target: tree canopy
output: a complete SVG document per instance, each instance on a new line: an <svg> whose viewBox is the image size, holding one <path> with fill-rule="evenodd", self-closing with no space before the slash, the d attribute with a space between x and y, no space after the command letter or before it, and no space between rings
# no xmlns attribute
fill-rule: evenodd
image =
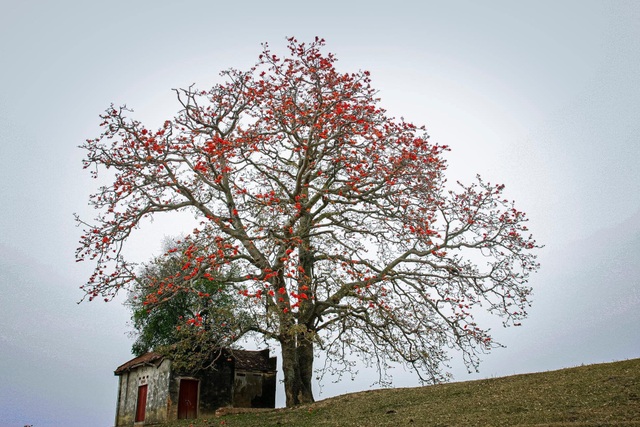
<svg viewBox="0 0 640 427"><path fill-rule="evenodd" d="M352 353L383 371L389 362L407 363L425 381L441 381L449 347L459 348L470 367L477 367L479 355L495 346L487 330L473 318L479 306L503 318L505 325L517 324L525 317L530 295L529 274L538 268L534 253L537 246L526 227L526 216L502 195L504 187L479 178L468 184L448 185L445 178L447 146L430 141L425 127L388 116L381 107L367 71L341 73L335 68L336 56L325 52L322 38L305 44L290 38L286 57L280 58L265 44L256 64L245 72L233 69L222 72L223 82L205 91L191 87L175 91L181 111L155 130L132 118L130 108L110 106L102 116L102 134L82 144L86 157L83 165L97 175L104 167L114 170L114 182L99 189L88 201L100 212L93 220L77 219L85 227L76 257L94 262L95 270L83 288L90 300L100 295L107 300L136 280L136 266L124 257L126 243L144 218L188 210L201 220L185 239L186 246L167 251L180 251L183 262L179 273L155 280L156 293L149 295L150 304L178 293L194 293L201 280L221 280L241 297L237 304L250 320L243 333L253 332L277 341L281 347L287 405L312 401L313 353L324 352L326 363L317 370L348 370Z"/></svg>
<svg viewBox="0 0 640 427"><path fill-rule="evenodd" d="M163 291L156 285L166 278L180 275L185 261L182 254L189 246L177 239L167 239L164 244L164 254L151 260L140 269L136 279L130 286L127 304L132 313L133 334L135 341L132 346L132 351L136 357L150 351L170 352L176 362L176 354L184 354L183 358L177 362L197 369L199 360L203 361L208 358L203 356L213 349L231 346L237 337L242 334L242 313L237 310L236 295L223 282L201 278L191 282L189 292L170 292L162 299ZM203 357L193 357L193 353L202 353Z"/></svg>

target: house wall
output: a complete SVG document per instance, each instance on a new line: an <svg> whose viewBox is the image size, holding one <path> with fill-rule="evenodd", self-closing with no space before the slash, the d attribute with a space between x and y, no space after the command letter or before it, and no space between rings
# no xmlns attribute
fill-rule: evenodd
<svg viewBox="0 0 640 427"><path fill-rule="evenodd" d="M275 400L276 378L275 373L244 371L239 370L235 372L233 396L233 407L239 407L270 408L275 407Z"/></svg>
<svg viewBox="0 0 640 427"><path fill-rule="evenodd" d="M213 415L218 408L232 405L233 379L233 367L228 363L218 363L216 368L205 371L200 374L201 382L201 394L200 392L201 413L203 417Z"/></svg>
<svg viewBox="0 0 640 427"><path fill-rule="evenodd" d="M214 416L216 410L221 407L231 406L232 402L233 379L233 368L227 363L219 363L212 369L201 372L196 376L192 376L187 373L173 372L171 374L169 385L169 391L168 420L176 420L178 415L178 406L180 379L195 379L199 380L198 409L198 418L205 417Z"/></svg>
<svg viewBox="0 0 640 427"><path fill-rule="evenodd" d="M169 386L171 361L167 360L163 360L159 366L142 366L131 370L120 375L118 405L116 415L116 427L134 426L137 401L138 387L145 384L148 386L146 407L145 414L145 424L157 423L167 421L167 408L170 403Z"/></svg>

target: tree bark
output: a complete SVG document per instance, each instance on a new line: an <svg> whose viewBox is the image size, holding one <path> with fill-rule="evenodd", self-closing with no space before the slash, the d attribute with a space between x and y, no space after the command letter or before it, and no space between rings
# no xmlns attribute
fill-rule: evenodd
<svg viewBox="0 0 640 427"><path fill-rule="evenodd" d="M296 334L280 341L282 351L284 380L286 400L286 406L291 407L301 404L314 402L312 387L313 363L313 344L310 340L306 339L300 334Z"/></svg>

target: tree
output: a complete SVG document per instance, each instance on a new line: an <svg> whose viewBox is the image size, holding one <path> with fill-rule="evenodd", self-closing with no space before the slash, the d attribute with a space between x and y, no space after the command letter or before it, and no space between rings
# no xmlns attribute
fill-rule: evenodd
<svg viewBox="0 0 640 427"><path fill-rule="evenodd" d="M490 312L503 317L505 325L518 324L526 314L530 292L528 276L538 268L533 251L538 247L527 231L525 215L502 195L504 186L491 184L479 178L472 184L448 187L444 178L446 146L430 142L425 128L387 116L378 101L367 71L341 73L336 70L334 54L323 52L323 39L307 44L290 38L287 57L279 58L265 45L256 65L246 71L230 70L221 73L225 81L204 92L191 87L175 91L182 110L156 130L128 117L131 109L110 106L102 116L102 135L84 142L85 164L95 176L103 167L115 170L114 181L89 198L99 214L91 223L78 218L84 229L76 259L95 262L95 271L83 288L90 299L101 296L108 300L135 279L135 268L121 253L128 239L144 217L186 210L200 218L199 226L188 235L182 274L159 282L159 290L189 291L198 280L221 277L242 296L252 323L247 330L277 341L281 348L287 406L313 401L312 386L314 351L323 351L327 361L322 370L349 369L348 354L356 354L378 367L382 381L388 362L404 362L425 381L440 381L450 346L460 349L469 367L477 367L479 355L497 345L472 316L482 304Z"/></svg>
<svg viewBox="0 0 640 427"><path fill-rule="evenodd" d="M171 351L175 363L192 364L194 368L199 362L206 363L205 355L213 349L230 346L243 331L243 314L237 311L236 295L230 293L230 289L223 282L201 278L191 282L188 292L183 291L173 292L164 290L165 286L161 285L166 278L180 276L185 260L183 253L189 248L181 240L169 239L164 242L164 255L153 259L141 269L129 292L127 303L132 313L132 323L136 339L132 346L132 351L137 357L149 351ZM203 353L203 357L192 357L194 351ZM181 360L176 354L190 355Z"/></svg>

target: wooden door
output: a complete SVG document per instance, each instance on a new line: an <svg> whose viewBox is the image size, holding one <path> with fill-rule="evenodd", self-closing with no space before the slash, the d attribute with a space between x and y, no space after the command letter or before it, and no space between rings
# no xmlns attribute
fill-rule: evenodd
<svg viewBox="0 0 640 427"><path fill-rule="evenodd" d="M197 418L198 392L198 380L182 379L181 378L180 382L178 408L178 419L193 419Z"/></svg>
<svg viewBox="0 0 640 427"><path fill-rule="evenodd" d="M136 411L135 422L143 422L145 418L145 412L146 408L147 396L148 385L143 385L138 388L137 404Z"/></svg>

